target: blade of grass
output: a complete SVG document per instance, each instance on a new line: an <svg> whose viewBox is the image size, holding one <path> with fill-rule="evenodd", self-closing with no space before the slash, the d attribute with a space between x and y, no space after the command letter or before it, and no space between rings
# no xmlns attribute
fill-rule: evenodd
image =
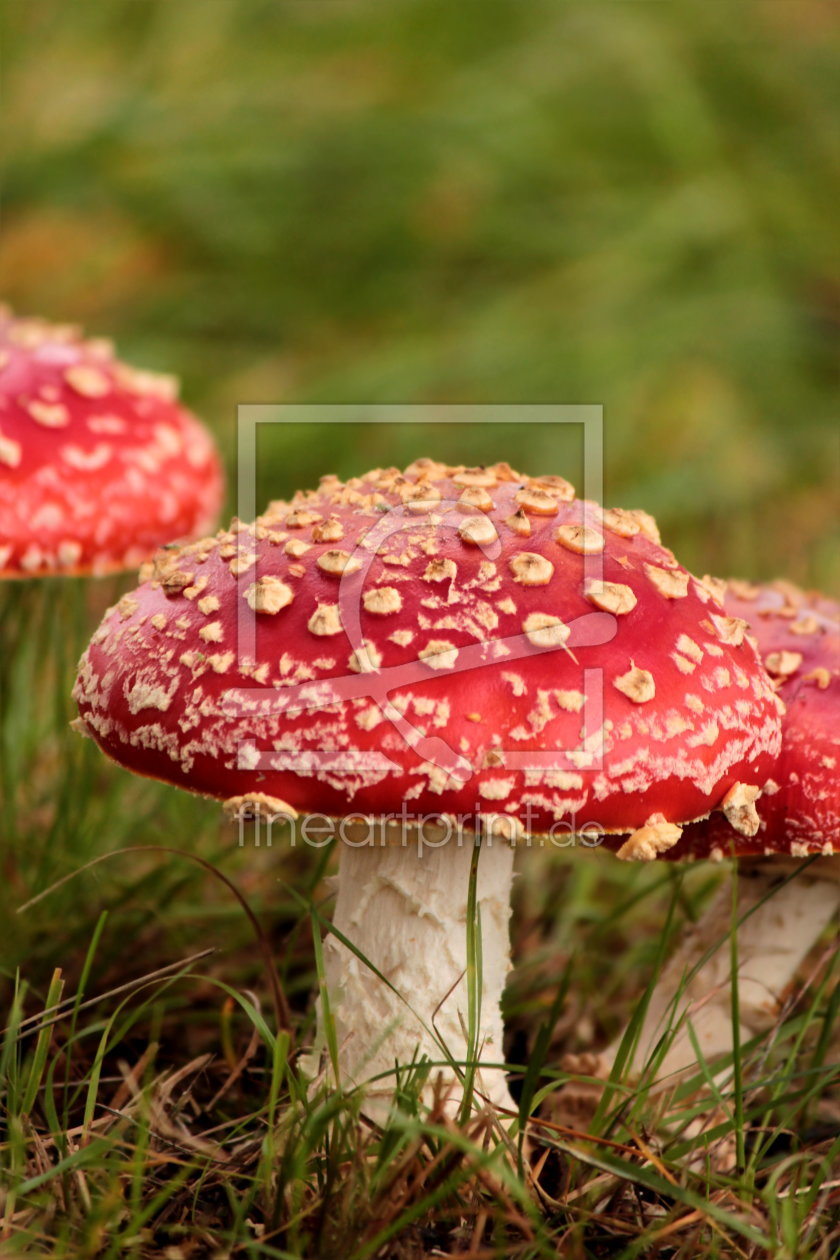
<svg viewBox="0 0 840 1260"><path fill-rule="evenodd" d="M52 1036L51 1029L43 1026L38 1034L21 1103L21 1110L24 1115L30 1115L42 1082ZM47 1008L53 1007L59 1002L64 985L61 969L57 968L53 974L47 997Z"/></svg>

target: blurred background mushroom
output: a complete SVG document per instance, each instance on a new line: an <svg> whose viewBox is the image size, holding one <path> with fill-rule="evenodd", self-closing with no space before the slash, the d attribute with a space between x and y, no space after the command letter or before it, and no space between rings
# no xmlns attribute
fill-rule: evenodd
<svg viewBox="0 0 840 1260"><path fill-rule="evenodd" d="M135 569L165 542L190 539L214 529L222 502L223 482L219 458L209 432L177 402L178 383L174 378L135 369L115 359L111 345L103 339L85 340L74 326L57 326L36 318L19 318L0 308L0 578L94 575Z"/></svg>
<svg viewBox="0 0 840 1260"><path fill-rule="evenodd" d="M119 574L128 575L160 545L204 533L216 525L225 487L220 457L210 432L178 402L176 378L137 369L117 359L110 341L84 337L77 327L19 315L0 307L0 614L4 646L0 656L0 777L4 837L10 846L35 815L45 831L57 823L66 794L79 780L85 755L68 740L70 671L91 628L120 587Z"/></svg>

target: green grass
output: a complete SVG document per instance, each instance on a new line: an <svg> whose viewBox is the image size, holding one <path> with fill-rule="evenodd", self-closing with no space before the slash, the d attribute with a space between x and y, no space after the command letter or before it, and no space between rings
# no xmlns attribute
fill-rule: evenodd
<svg viewBox="0 0 840 1260"><path fill-rule="evenodd" d="M415 1091L425 1072L404 1075L399 1108L381 1133L359 1123L359 1098L332 1089L311 1097L295 1063L307 1014L296 1012L291 1030L280 1030L249 993L224 982L207 959L171 964L167 974L150 975L135 967L134 983L123 993L91 992L84 980L103 961L102 931L63 996L57 977L42 998L17 987L2 1053L6 1137L2 1147L7 1232L14 1248L77 1256L161 1255L166 1247L199 1246L198 1254L341 1257L412 1256L436 1245L443 1253L543 1257L574 1247L582 1254L645 1255L677 1245L711 1255L830 1256L826 1241L838 1221L836 1185L840 1145L827 1088L837 1073L827 1056L837 1004L836 967L828 966L767 1045L742 1047L742 1091L699 1078L682 1086L668 1110L619 1085L587 1138L551 1123L552 1099L564 1077L552 1067L553 1002L521 1001L515 1027L531 1029L528 1069L537 1086L527 1109L533 1116L527 1160L480 1113L453 1125L441 1111L419 1114ZM593 909L573 867L562 871L567 918L581 926ZM740 1135L748 1154L734 1171L718 1167L713 1152ZM611 997L612 1020L627 1011L628 983L643 974L637 957L635 974L615 977L626 1001ZM640 905L651 917L662 902L651 888ZM520 902L538 896L526 873ZM705 1121L705 1132L685 1134L694 1119ZM510 994L514 1004L523 979L516 977Z"/></svg>
<svg viewBox="0 0 840 1260"><path fill-rule="evenodd" d="M728 1079L704 1065L666 1101L641 1084L630 1088L617 1073L585 1134L557 1123L564 1051L602 1045L643 1003L681 924L700 912L720 876L705 867L632 869L603 853L524 851L513 919L514 971L506 997L506 1056L520 1113L500 1121L466 1104L456 1124L439 1105L426 1112L417 1096L434 1065L401 1065L395 1111L382 1131L361 1120L358 1094L324 1085L313 1093L299 1063L313 1037L320 936L329 908L322 882L330 855L284 847L241 846L215 805L125 774L56 720L52 706L68 679L48 673L32 681L30 716L45 764L33 759L39 791L18 795L17 832L4 855L2 972L9 1001L0 1057L2 1253L78 1257L231 1255L355 1260L433 1255L505 1257L680 1255L830 1258L838 1240L840 963L830 950L808 972L808 983L769 1036L738 1047ZM85 796L74 844L51 852L47 839L61 833L47 812L52 783L55 813L75 789ZM481 972L480 931L473 895L470 924L468 1033L473 1046ZM3 591L14 608L67 597L35 584ZM4 708L4 722L18 735L23 725L18 706ZM44 647L30 635L20 661ZM74 745L84 767L64 759ZM468 1098L474 1072L463 1063Z"/></svg>
<svg viewBox="0 0 840 1260"><path fill-rule="evenodd" d="M838 138L838 26L821 0L748 0L736 7L707 0L461 0L272 0L110 0L106 5L17 0L3 10L4 213L0 244L2 286L16 307L115 336L127 359L183 375L185 397L213 428L232 470L239 402L597 402L606 406L605 493L609 502L653 510L678 557L697 571L790 579L831 589L840 579L837 515ZM96 583L26 583L0 589L0 973L7 1030L2 1050L2 1255L297 1256L358 1260L363 1256L776 1256L827 1260L838 1251L838 963L826 956L769 1040L739 1047L728 1086L703 1066L665 1112L644 1090L608 1090L588 1140L558 1129L551 1115L564 1052L601 1047L634 1015L679 926L701 910L720 872L632 871L603 854L530 855L518 882L505 1049L532 1137L501 1144L479 1116L458 1127L415 1106L422 1065L407 1065L399 1083L400 1113L382 1134L359 1124L355 1096L307 1096L297 1062L313 1035L317 929L326 915L325 854L239 846L215 805L122 773L70 730L72 662L125 579ZM466 463L500 459L581 479L579 438L540 426L336 427L320 430L273 428L260 450L258 500L424 453ZM263 944L241 902L209 869L152 845L193 853L232 882L261 926ZM716 1141L736 1149L738 1171L724 1172L712 1156ZM271 954L284 1000L275 1002L265 951Z"/></svg>

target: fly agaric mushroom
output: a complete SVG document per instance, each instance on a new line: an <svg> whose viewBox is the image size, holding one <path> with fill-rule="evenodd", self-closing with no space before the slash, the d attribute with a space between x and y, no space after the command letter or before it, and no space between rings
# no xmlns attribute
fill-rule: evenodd
<svg viewBox="0 0 840 1260"><path fill-rule="evenodd" d="M749 623L748 635L754 642L785 706L780 754L756 806L760 826L751 834L736 830L721 810L687 827L669 858L737 858L739 1039L745 1040L767 1029L777 1019L784 997L803 959L837 912L840 897L840 604L818 595L807 595L789 582L779 581L764 586L704 579L720 592L728 617ZM726 942L732 927L732 891L728 882L668 963L651 997L635 1048L635 1064L645 1063L680 1009L685 1009L705 1059L732 1052L731 961ZM661 1084L672 1084L677 1074L697 1063L687 1025L680 1024L656 1070ZM599 1055L565 1056L565 1069L603 1077L610 1074L623 1040L623 1034ZM595 1090L570 1083L561 1102L566 1113L590 1109ZM729 811L749 807L750 792L729 793Z"/></svg>
<svg viewBox="0 0 840 1260"><path fill-rule="evenodd" d="M217 522L224 484L218 455L208 431L176 401L177 385L172 378L133 369L115 360L109 342L82 339L75 328L15 317L5 308L0 309L0 577L16 577L107 572L135 567L166 539L204 534Z"/></svg>
<svg viewBox="0 0 840 1260"><path fill-rule="evenodd" d="M419 459L404 472L381 469L346 482L324 477L318 490L273 503L257 521L160 555L138 588L109 611L82 659L76 692L82 724L109 756L128 768L263 814L318 813L356 822L341 832L335 925L389 983L382 983L336 936L327 939L327 982L343 1077L354 1084L381 1077L368 1093L367 1114L382 1116L392 1096L394 1064L442 1057L441 1041L456 1064L469 1058L465 987L468 881L475 834L481 834L477 897L483 936L477 1091L493 1103L510 1104L503 1070L499 1002L508 969L512 844L531 834L565 838L585 823L590 836L631 832L624 848L654 856L679 842L682 824L706 815L732 792L763 784L779 749L780 705L752 646L709 589L678 565L646 513L603 509L577 498L562 477L524 478L504 464L470 470ZM457 1101L458 1073L443 1073ZM736 824L751 830L750 813Z"/></svg>

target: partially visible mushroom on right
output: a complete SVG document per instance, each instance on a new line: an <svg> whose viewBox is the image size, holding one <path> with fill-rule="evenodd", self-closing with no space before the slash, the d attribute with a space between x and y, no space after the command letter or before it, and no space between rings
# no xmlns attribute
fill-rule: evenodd
<svg viewBox="0 0 840 1260"><path fill-rule="evenodd" d="M745 621L784 706L782 748L771 777L760 794L730 795L722 809L688 826L668 858L736 859L739 1035L743 1042L769 1029L778 1020L800 965L840 909L840 604L822 596L807 594L783 580L762 587L739 581L714 583L730 616ZM664 1036L673 1037L656 1067L654 1090L671 1086L698 1064L689 1026L706 1061L732 1053L734 1040L729 939L733 924L733 890L727 880L707 911L686 936L660 976L625 1068L632 1079L651 1060ZM625 1037L624 1030L601 1054L565 1055L565 1070L606 1079L612 1071ZM561 1107L568 1116L589 1111L597 1092L592 1086L572 1081L564 1089ZM752 810L757 816L756 832L732 825Z"/></svg>

